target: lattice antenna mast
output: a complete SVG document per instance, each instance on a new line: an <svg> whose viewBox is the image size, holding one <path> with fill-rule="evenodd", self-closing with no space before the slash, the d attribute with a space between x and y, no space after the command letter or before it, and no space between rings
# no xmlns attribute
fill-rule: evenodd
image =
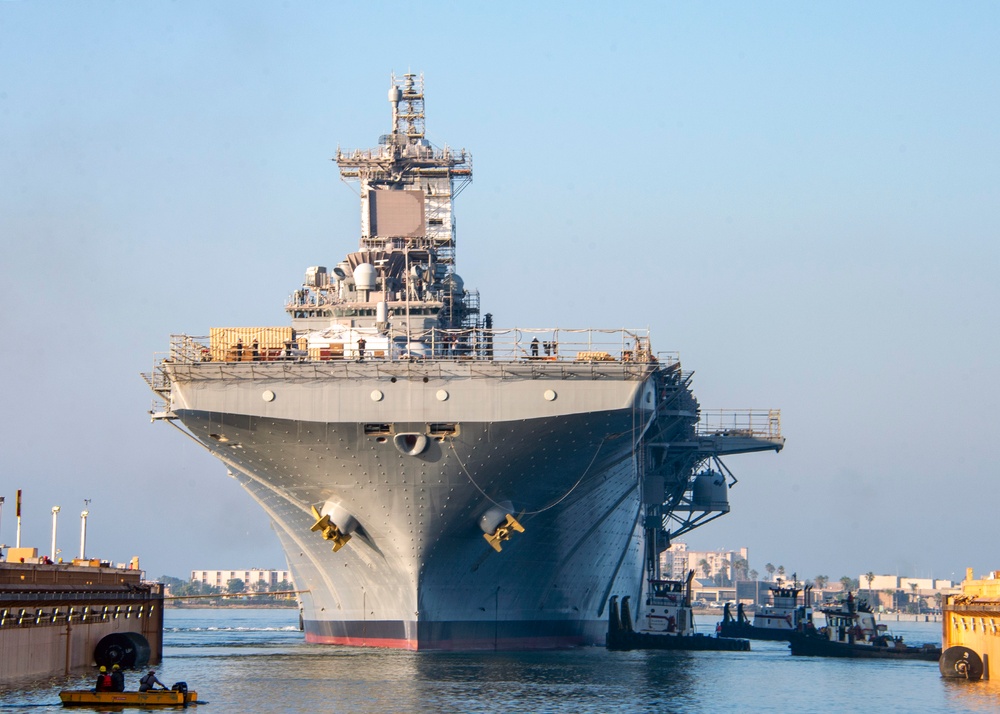
<svg viewBox="0 0 1000 714"><path fill-rule="evenodd" d="M347 183L359 182L361 202L361 251L383 250L432 251L434 261L451 269L455 261L455 229L452 200L472 181L472 156L464 150L454 151L446 146L440 150L425 139L424 91L423 76L409 73L399 77L392 75L388 98L392 111L392 133L380 136L378 148L363 150L338 150L336 158L342 179Z"/></svg>
<svg viewBox="0 0 1000 714"><path fill-rule="evenodd" d="M423 139L425 135L425 124L423 82L423 75L407 74L398 79L392 74L392 85L389 91L389 100L392 105L393 117L393 134L404 136L411 141Z"/></svg>

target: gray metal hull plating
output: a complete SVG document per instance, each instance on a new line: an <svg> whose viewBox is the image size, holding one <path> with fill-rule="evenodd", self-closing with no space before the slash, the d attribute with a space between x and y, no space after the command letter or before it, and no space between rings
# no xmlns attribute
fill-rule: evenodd
<svg viewBox="0 0 1000 714"><path fill-rule="evenodd" d="M604 643L608 594L639 593L642 574L643 536L634 443L650 416L649 372L635 369L535 370L533 379L511 374L508 368L478 363L473 373L464 365L387 374L376 365L351 365L350 372L322 378L296 367L184 365L172 373L172 411L191 434L214 453L272 517L297 587L310 591L302 596L307 641L420 649L507 649ZM332 503L358 521L351 541L337 552L311 528L315 520L310 506ZM488 509L507 501L526 532L517 533L496 552L485 539L478 520ZM430 439L424 452L412 456L395 447L393 434L425 434L443 424L451 429ZM347 409L362 416L356 420L326 419ZM290 410L313 418L285 418Z"/></svg>

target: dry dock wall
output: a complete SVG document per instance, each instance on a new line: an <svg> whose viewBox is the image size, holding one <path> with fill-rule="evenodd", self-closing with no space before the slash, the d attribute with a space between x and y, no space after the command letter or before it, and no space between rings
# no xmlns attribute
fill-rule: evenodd
<svg viewBox="0 0 1000 714"><path fill-rule="evenodd" d="M150 662L159 662L162 656L163 594L159 584L141 584L140 572L111 568L59 565L32 565L0 563L0 682L63 674L94 664L94 647L107 634L132 632L139 633L150 643Z"/></svg>
<svg viewBox="0 0 1000 714"><path fill-rule="evenodd" d="M962 586L962 593L948 596L943 606L942 633L943 650L956 646L964 646L976 652L985 665L984 679L1000 680L1000 571L993 571L985 578L976 580L970 567Z"/></svg>

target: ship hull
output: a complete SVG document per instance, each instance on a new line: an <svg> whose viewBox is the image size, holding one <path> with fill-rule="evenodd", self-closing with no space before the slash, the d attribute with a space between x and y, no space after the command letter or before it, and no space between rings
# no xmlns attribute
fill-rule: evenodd
<svg viewBox="0 0 1000 714"><path fill-rule="evenodd" d="M827 638L803 633L795 633L789 638L791 653L798 656L814 656L871 659L905 659L937 662L941 655L941 647L928 646L922 647L906 646L892 647L868 644L831 641Z"/></svg>
<svg viewBox="0 0 1000 714"><path fill-rule="evenodd" d="M373 385L360 380L301 383L276 374L264 381L236 382L226 379L174 380L175 417L220 460L270 515L302 600L305 635L309 642L422 650L532 649L604 644L607 596L612 592L639 594L644 548L635 441L650 416L641 406L648 378L619 372L619 379L580 388L563 380L541 380L526 386L536 395L557 391L559 399L536 398L544 417L503 419L505 394L514 392L509 411L517 412L525 384L457 376L436 383L415 378L405 391L382 388L388 409L348 422L322 419L322 407L312 410L317 419L290 419L268 414L271 402L241 398L240 389L277 394L286 402L340 405L345 401L370 402ZM310 530L316 520L310 508L327 503L357 523L350 541L335 553L319 533ZM495 551L485 538L480 518L501 508L510 511L525 528ZM420 454L401 453L393 435L427 433L429 423L448 432L432 438ZM491 410L501 418L480 421L484 393L492 395ZM191 407L244 405L240 412ZM317 400L315 391L336 390Z"/></svg>
<svg viewBox="0 0 1000 714"><path fill-rule="evenodd" d="M718 633L720 637L731 638L741 638L774 641L789 641L795 631L788 629L767 628L748 624L742 624L735 622L721 622L719 626Z"/></svg>
<svg viewBox="0 0 1000 714"><path fill-rule="evenodd" d="M305 622L306 641L319 644L377 647L416 650L459 651L555 649L603 644L605 633L600 621L530 620L515 622L500 622L496 620L425 622L394 622L374 623L318 620ZM415 632L416 636L405 634Z"/></svg>

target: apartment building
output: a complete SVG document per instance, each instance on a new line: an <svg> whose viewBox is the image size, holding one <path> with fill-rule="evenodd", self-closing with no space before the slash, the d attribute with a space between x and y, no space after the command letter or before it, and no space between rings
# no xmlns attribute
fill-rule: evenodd
<svg viewBox="0 0 1000 714"><path fill-rule="evenodd" d="M230 580L238 579L243 580L248 590L252 589L256 584L261 582L266 583L269 589L274 589L277 584L286 581L291 582L290 572L286 570L268 570L256 568L241 570L191 570L191 581L196 581L215 587L225 588Z"/></svg>

